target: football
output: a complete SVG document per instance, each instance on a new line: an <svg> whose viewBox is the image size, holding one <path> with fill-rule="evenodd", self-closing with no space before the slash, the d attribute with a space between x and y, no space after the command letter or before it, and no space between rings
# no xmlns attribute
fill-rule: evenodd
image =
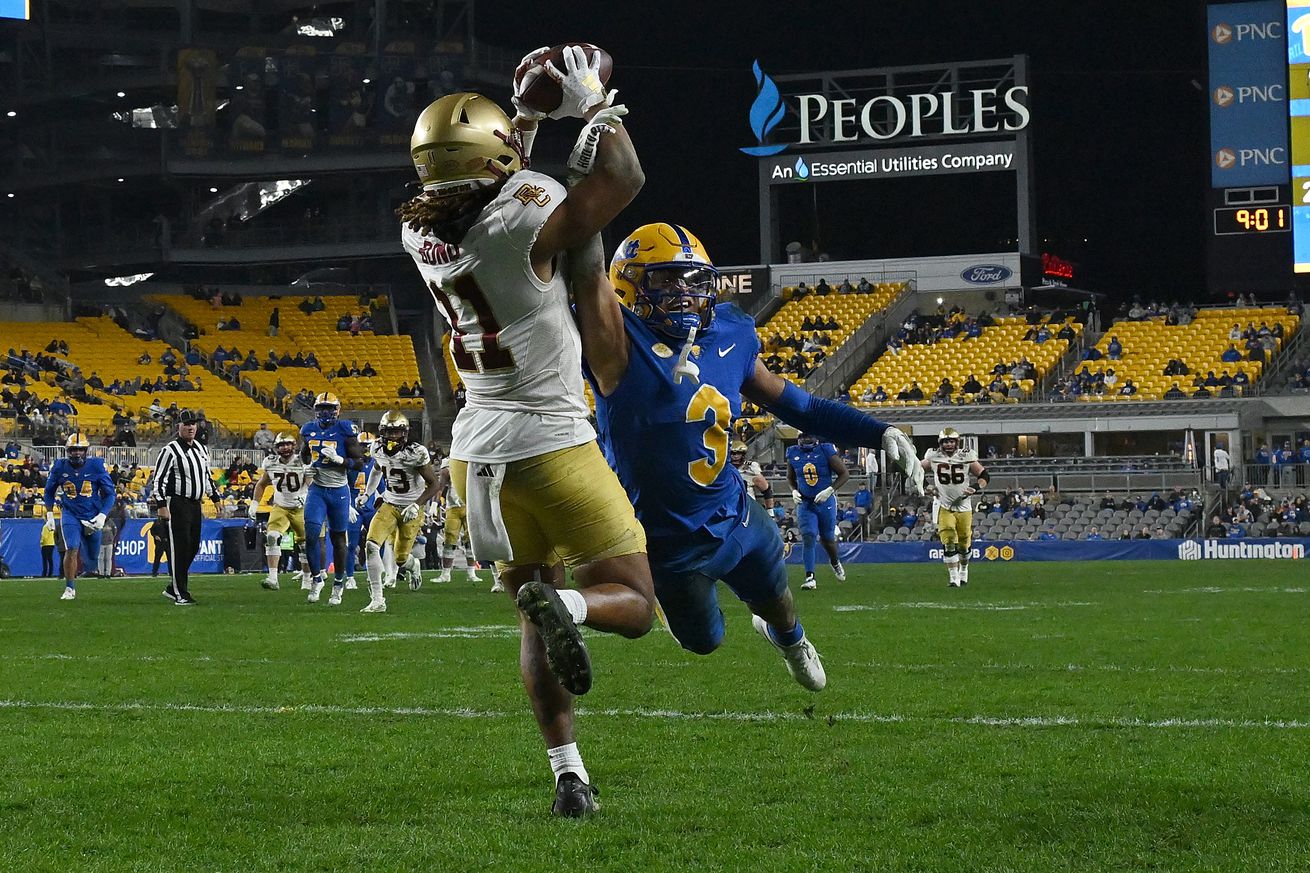
<svg viewBox="0 0 1310 873"><path fill-rule="evenodd" d="M534 66L544 66L549 60L562 74L565 69L562 53L564 48L571 45L577 45L582 47L589 63L597 53L600 57L599 77L602 85L607 84L612 72L612 58L606 51L590 43L564 43L553 47L533 60L531 64L519 67L514 74L516 87L526 72ZM538 112L549 113L558 109L562 101L562 91L558 83L545 72L534 79L520 96L520 100L528 107Z"/></svg>

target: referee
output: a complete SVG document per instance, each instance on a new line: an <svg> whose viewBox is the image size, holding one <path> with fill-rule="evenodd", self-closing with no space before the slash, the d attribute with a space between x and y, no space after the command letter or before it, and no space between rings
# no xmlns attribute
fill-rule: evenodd
<svg viewBox="0 0 1310 873"><path fill-rule="evenodd" d="M191 410L183 410L178 419L177 438L165 445L159 454L150 491L160 521L167 525L170 539L169 560L170 584L162 593L180 607L196 604L188 589L188 572L200 546L202 523L201 500L208 495L217 505L220 498L210 471L210 454L205 445L196 439L199 416Z"/></svg>

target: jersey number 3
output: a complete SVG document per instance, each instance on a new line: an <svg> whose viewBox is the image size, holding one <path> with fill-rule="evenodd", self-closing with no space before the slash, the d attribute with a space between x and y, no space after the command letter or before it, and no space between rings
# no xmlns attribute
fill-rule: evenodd
<svg viewBox="0 0 1310 873"><path fill-rule="evenodd" d="M731 416L731 408L728 399L711 385L704 383L692 397L687 407L685 420L689 423L704 423L708 413L713 413L713 418L709 421L702 438L703 445L709 451L711 459L698 458L688 463L688 471L691 478L698 485L709 488L723 469L728 458L729 441L728 432Z"/></svg>

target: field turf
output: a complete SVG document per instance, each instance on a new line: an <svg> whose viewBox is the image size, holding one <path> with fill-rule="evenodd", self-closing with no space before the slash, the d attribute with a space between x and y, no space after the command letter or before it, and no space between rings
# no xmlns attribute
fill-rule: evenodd
<svg viewBox="0 0 1310 873"><path fill-rule="evenodd" d="M830 688L813 696L792 683L777 653L752 632L746 610L723 589L729 636L709 658L683 653L662 629L638 641L591 635L596 687L581 702L579 744L601 794L602 812L589 822L553 820L550 769L519 685L515 617L508 598L462 582L392 593L388 615L360 615L364 592L351 592L342 608L306 605L300 590L261 591L254 576L201 577L191 584L200 606L178 609L159 596L160 580L83 581L76 602L58 602L59 582L0 581L0 871L600 870L937 871L1028 870L1310 870L1310 640L1306 569L1295 562L1217 562L977 565L967 590L947 590L941 566L854 566L843 585L821 567L819 591L797 593L806 627L825 659Z"/></svg>

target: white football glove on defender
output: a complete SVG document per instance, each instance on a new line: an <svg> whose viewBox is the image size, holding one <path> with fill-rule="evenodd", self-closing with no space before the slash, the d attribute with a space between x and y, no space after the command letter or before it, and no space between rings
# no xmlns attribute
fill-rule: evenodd
<svg viewBox="0 0 1310 873"><path fill-rule="evenodd" d="M803 501L803 497L799 491L800 490L793 489L791 493L792 498L795 506L799 507Z"/></svg>
<svg viewBox="0 0 1310 873"><path fill-rule="evenodd" d="M351 505L348 512L348 522L353 525L359 521L359 513L355 506Z"/></svg>
<svg viewBox="0 0 1310 873"><path fill-rule="evenodd" d="M83 523L87 528L93 531L97 531L102 530L106 522L106 515L103 513L99 513Z"/></svg>
<svg viewBox="0 0 1310 873"><path fill-rule="evenodd" d="M408 523L412 522L419 517L421 510L419 505L416 503L408 506L403 509L400 514L400 519L402 523Z"/></svg>
<svg viewBox="0 0 1310 873"><path fill-rule="evenodd" d="M343 464L344 460L338 451L335 445L327 445L320 450L320 459L325 462L330 464L339 465Z"/></svg>
<svg viewBox="0 0 1310 873"><path fill-rule="evenodd" d="M45 526L47 530L54 531L56 527L57 523L53 509L47 509L45 516Z"/></svg>
<svg viewBox="0 0 1310 873"><path fill-rule="evenodd" d="M357 496L354 502L356 509L363 510L366 506L370 495L361 491Z"/></svg>
<svg viewBox="0 0 1310 873"><path fill-rule="evenodd" d="M581 46L566 46L561 53L565 69L563 73L549 60L544 66L544 70L558 82L563 93L560 107L548 114L551 119L584 118L589 109L606 99L604 88L599 77L601 58L599 52L594 53L589 63Z"/></svg>
<svg viewBox="0 0 1310 873"><path fill-rule="evenodd" d="M817 506L826 502L835 492L831 486L827 486L815 494L813 498L813 503Z"/></svg>
<svg viewBox="0 0 1310 873"><path fill-rule="evenodd" d="M256 519L259 509L259 502L252 498L248 504L248 517L252 520Z"/></svg>
<svg viewBox="0 0 1310 873"><path fill-rule="evenodd" d="M905 476L907 493L921 496L924 492L924 473L913 444L903 431L893 426L886 429L882 439L882 446L887 455L888 462L901 470Z"/></svg>

